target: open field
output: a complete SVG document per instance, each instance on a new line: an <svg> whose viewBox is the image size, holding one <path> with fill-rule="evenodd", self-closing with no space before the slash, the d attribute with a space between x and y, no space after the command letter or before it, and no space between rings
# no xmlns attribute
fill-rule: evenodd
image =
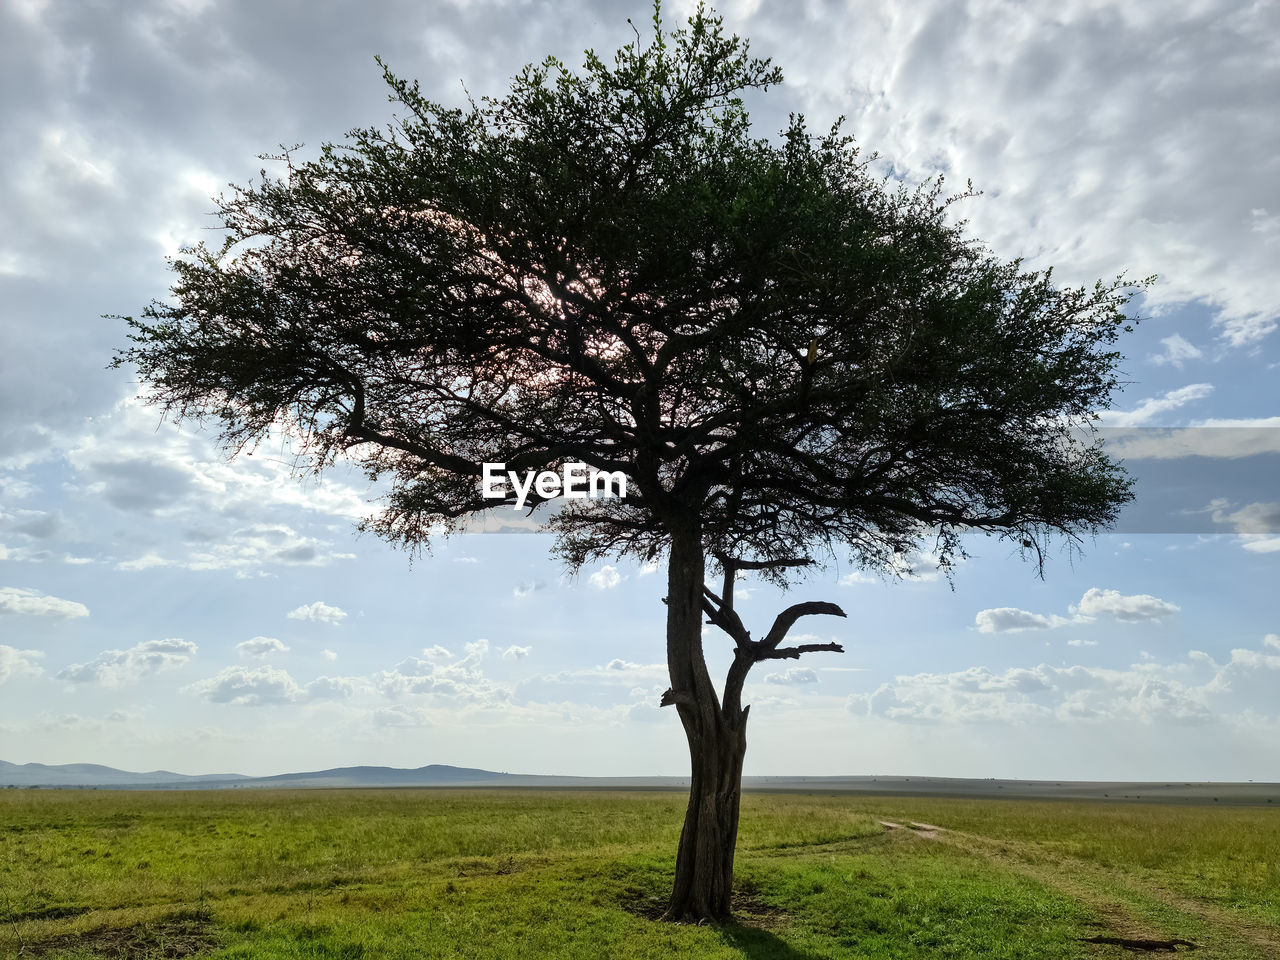
<svg viewBox="0 0 1280 960"><path fill-rule="evenodd" d="M654 920L669 882L685 797L663 792L465 790L39 791L0 791L0 957L418 958L429 957L719 958L1079 958L1142 957L1159 942L1206 960L1280 957L1280 809L1269 807L755 793L744 797L737 866L739 923L722 928L668 925Z"/></svg>

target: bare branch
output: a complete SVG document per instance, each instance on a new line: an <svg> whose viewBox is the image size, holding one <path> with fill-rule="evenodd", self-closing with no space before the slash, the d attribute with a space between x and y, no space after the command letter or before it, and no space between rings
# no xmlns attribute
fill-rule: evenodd
<svg viewBox="0 0 1280 960"><path fill-rule="evenodd" d="M768 560L736 560L732 561L739 570L752 570L773 569L786 567L809 566L815 562L810 558L804 557L787 557Z"/></svg>
<svg viewBox="0 0 1280 960"><path fill-rule="evenodd" d="M727 633L740 646L746 646L755 644L742 621L732 609L725 607L714 593L704 585L703 590L704 595L702 604L711 624L719 627Z"/></svg>
<svg viewBox="0 0 1280 960"><path fill-rule="evenodd" d="M798 659L804 653L823 651L843 653L844 649L842 645L834 642L823 644L803 644L792 647L773 649L759 655L759 659Z"/></svg>
<svg viewBox="0 0 1280 960"><path fill-rule="evenodd" d="M723 556L717 556L723 570L722 608L732 612L733 605L733 593L738 566L737 560Z"/></svg>
<svg viewBox="0 0 1280 960"><path fill-rule="evenodd" d="M810 601L792 605L779 614L769 632L761 642L763 648L767 651L775 649L786 636L790 629L800 617L810 615L829 615L846 617L845 612L836 604L818 601Z"/></svg>

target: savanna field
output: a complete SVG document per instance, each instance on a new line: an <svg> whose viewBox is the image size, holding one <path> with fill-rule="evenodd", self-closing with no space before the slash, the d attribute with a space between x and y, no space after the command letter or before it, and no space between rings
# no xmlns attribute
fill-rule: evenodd
<svg viewBox="0 0 1280 960"><path fill-rule="evenodd" d="M736 868L735 923L724 927L673 925L657 920L670 880L686 797L673 792L414 790L0 791L0 956L28 958L491 958L868 958L1111 958L1193 952L1202 960L1280 957L1280 810L1270 808L1059 801L922 799L759 793L744 796Z"/></svg>

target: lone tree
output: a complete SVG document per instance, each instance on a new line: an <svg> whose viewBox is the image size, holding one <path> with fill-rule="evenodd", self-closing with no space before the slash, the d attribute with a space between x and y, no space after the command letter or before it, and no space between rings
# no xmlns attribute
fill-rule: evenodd
<svg viewBox="0 0 1280 960"><path fill-rule="evenodd" d="M136 363L150 399L172 417L214 417L233 451L286 424L298 434L308 470L345 457L389 482L384 509L368 526L410 548L512 502L482 497L482 462L504 460L511 471L552 469L569 460L627 477L626 498L565 500L547 520L557 554L573 568L605 557L667 558L666 646L671 684L661 703L675 706L687 737L693 777L667 918L721 920L728 916L747 720L742 684L754 663L843 650L837 643L787 643L799 617L846 614L832 602L795 603L756 639L734 608L734 580L745 570L787 587L812 565L841 555L867 568L894 569L927 544L945 568L963 554L962 530L1006 537L1035 558L1051 534L1074 540L1107 527L1130 494L1125 473L1079 433L1117 385L1115 344L1133 288L1122 282L1070 290L994 256L951 220L940 180L910 191L877 177L839 124L816 136L795 116L775 140L753 138L740 94L779 83L782 75L702 8L679 31L664 32L656 6L651 40L630 42L608 63L590 51L577 74L552 57L514 77L508 94L446 109L382 67L403 114L387 127L356 130L306 163L284 152L281 172L218 198L226 243L184 251L169 301L150 304L114 364ZM703 616L733 642L733 662L719 696L703 659Z"/></svg>

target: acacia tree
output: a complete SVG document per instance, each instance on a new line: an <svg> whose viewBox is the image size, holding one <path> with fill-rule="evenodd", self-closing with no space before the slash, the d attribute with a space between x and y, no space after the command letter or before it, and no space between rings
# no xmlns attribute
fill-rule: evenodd
<svg viewBox="0 0 1280 960"><path fill-rule="evenodd" d="M842 647L785 641L799 617L846 614L831 602L795 603L755 639L734 608L734 581L745 570L787 587L812 565L842 555L867 568L894 568L927 544L945 568L963 553L961 530L1007 537L1036 557L1050 534L1073 538L1105 528L1130 495L1126 475L1078 433L1117 385L1115 344L1132 288L1121 283L1063 290L1044 273L997 259L950 218L940 180L912 190L877 177L839 124L816 136L795 116L775 140L752 137L741 93L778 84L781 74L701 8L682 29L666 34L655 7L652 39L629 43L608 63L590 51L577 74L553 58L523 69L505 95L447 109L383 68L402 115L387 127L355 130L305 163L285 151L280 172L218 198L225 244L185 250L169 300L148 306L114 363L136 363L149 400L174 417L214 418L234 451L288 424L315 471L342 457L389 483L383 510L368 526L411 548L510 502L481 496L481 463L502 459L510 470L550 469L570 459L628 478L626 498L565 500L546 521L559 555L573 568L605 557L667 558L666 648L671 682L661 704L675 706L689 743L692 778L668 918L728 917L747 715L742 686L753 664ZM719 695L703 661L703 616L733 643L733 661Z"/></svg>

